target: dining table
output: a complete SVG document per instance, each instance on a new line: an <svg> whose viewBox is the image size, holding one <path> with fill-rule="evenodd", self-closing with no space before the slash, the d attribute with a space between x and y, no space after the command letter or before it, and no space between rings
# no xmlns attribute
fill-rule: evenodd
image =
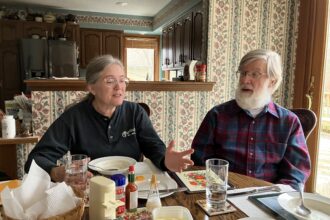
<svg viewBox="0 0 330 220"><path fill-rule="evenodd" d="M161 199L162 206L182 206L187 208L190 212L194 220L218 220L234 220L246 217L248 216L238 208L240 207L236 207L236 211L224 214L217 215L213 216L208 216L206 212L204 212L202 208L196 204L196 200L201 200L206 198L205 192L196 192L190 193L186 192L176 192L168 196ZM240 188L268 186L273 185L272 183L244 175L232 172L229 172L228 177L228 181L231 186L238 189ZM88 206L87 208L86 206L82 220L89 220ZM138 203L139 207L145 207L146 203L146 199L139 199ZM177 181L178 186L184 186L181 182L176 180L174 173L169 172L169 175L173 177L173 179ZM201 170L206 168L204 167L194 166L189 169L192 170Z"/></svg>

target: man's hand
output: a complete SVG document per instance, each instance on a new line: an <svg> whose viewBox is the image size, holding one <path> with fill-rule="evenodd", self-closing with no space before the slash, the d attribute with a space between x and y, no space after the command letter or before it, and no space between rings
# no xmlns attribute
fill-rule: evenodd
<svg viewBox="0 0 330 220"><path fill-rule="evenodd" d="M190 166L194 165L194 162L187 157L192 154L195 151L192 149L190 149L180 152L174 150L174 141L172 140L167 148L165 156L165 166L170 170L173 172L182 172L183 170L188 168L188 166Z"/></svg>

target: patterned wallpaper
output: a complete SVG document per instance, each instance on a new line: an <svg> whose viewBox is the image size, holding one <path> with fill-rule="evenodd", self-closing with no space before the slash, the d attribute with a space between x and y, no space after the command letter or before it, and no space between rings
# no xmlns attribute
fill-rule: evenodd
<svg viewBox="0 0 330 220"><path fill-rule="evenodd" d="M212 92L127 92L127 100L147 103L151 108L151 119L156 130L167 145L171 139L176 140L176 149L181 150L189 148L195 133L208 110L213 106L233 98L237 81L234 73L241 57L250 50L257 48L266 48L275 50L282 55L284 70L283 84L275 95L275 101L283 106L290 107L292 103L295 62L295 55L297 35L299 0L234 0L209 0L208 73L207 80L216 82ZM53 120L61 114L66 105L83 97L86 92L37 92L32 92L33 105L34 133L41 136Z"/></svg>

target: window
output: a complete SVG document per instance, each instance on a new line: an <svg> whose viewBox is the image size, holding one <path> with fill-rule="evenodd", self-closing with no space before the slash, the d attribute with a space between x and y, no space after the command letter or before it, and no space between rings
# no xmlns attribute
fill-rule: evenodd
<svg viewBox="0 0 330 220"><path fill-rule="evenodd" d="M153 36L150 37L146 36L134 36L130 35L124 37L124 63L126 70L128 78L132 81L159 81L159 36Z"/></svg>

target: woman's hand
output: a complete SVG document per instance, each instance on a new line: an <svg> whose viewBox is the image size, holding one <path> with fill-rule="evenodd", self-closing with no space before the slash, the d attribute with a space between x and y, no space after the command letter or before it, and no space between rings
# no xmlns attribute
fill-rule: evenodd
<svg viewBox="0 0 330 220"><path fill-rule="evenodd" d="M183 170L188 168L188 166L190 166L194 165L194 162L188 158L194 151L193 149L190 149L180 152L174 150L174 141L172 140L166 150L165 159L165 166L170 170L173 172L182 172Z"/></svg>

